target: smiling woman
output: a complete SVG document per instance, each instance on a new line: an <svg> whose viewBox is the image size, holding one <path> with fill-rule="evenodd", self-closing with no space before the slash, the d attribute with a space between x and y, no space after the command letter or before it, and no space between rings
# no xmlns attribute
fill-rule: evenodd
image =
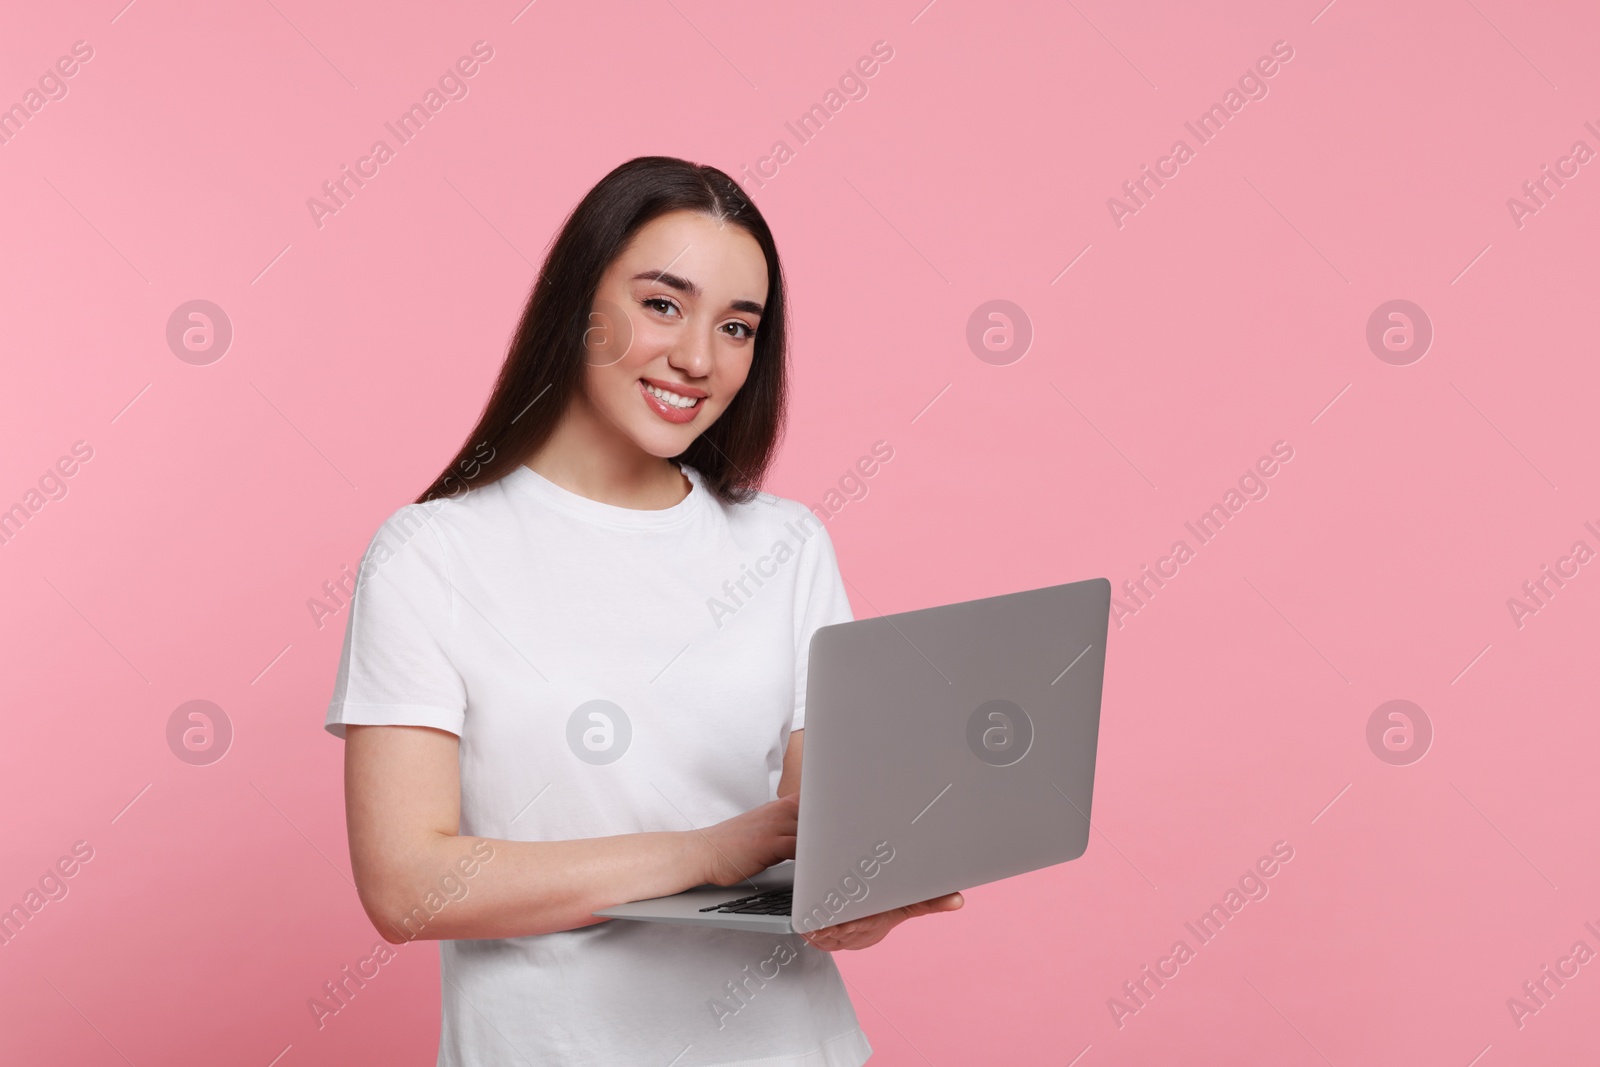
<svg viewBox="0 0 1600 1067"><path fill-rule="evenodd" d="M417 936L441 941L442 1015L438 1064L688 1063L772 1067L857 1067L871 1052L830 952L873 945L904 918L960 905L912 906L793 938L791 961L732 1028L705 1010L750 957L749 935L733 930L599 920L596 910L710 884L729 887L795 855L807 657L813 632L853 617L829 536L804 504L759 492L782 428L785 392L785 298L777 250L762 216L721 170L649 156L619 166L581 200L552 244L481 418L429 489L382 524L360 565L326 729L346 740L346 799L353 873L362 904L387 941L435 875L483 846L494 850L468 895L432 915ZM797 523L816 527L732 619L708 618L703 605L743 560L768 549Z"/></svg>
<svg viewBox="0 0 1600 1067"><path fill-rule="evenodd" d="M665 213L640 230L601 276L585 336L586 387L573 397L578 409L569 414L569 426L584 422L584 463L592 467L615 460L652 466L652 460L682 454L735 403L751 371L769 283L762 246L748 231L697 211L680 209ZM767 383L782 388L781 365ZM606 440L616 440L626 456L606 447ZM549 457L544 465L552 468L562 461ZM737 478L741 472L735 468L724 475Z"/></svg>
<svg viewBox="0 0 1600 1067"><path fill-rule="evenodd" d="M573 423L590 422L593 415L636 432L648 452L699 470L712 494L729 503L751 498L771 463L782 427L787 368L785 291L776 246L765 221L732 179L720 171L665 157L641 157L619 167L593 188L568 217L534 286L491 397L459 453L416 502L449 495L449 474L483 441L495 447L495 458L484 464L477 481L494 482L544 446L568 412L578 409ZM678 399L652 396L651 386ZM677 478L666 483L683 495Z"/></svg>

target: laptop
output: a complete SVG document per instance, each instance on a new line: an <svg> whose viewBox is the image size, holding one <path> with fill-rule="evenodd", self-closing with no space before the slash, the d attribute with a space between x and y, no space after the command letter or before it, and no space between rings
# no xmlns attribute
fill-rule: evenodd
<svg viewBox="0 0 1600 1067"><path fill-rule="evenodd" d="M1093 579L821 627L810 642L796 856L730 887L706 885L668 896L620 904L593 913L606 918L688 924L778 934L808 932L1075 859L1087 849L1112 587L1106 578Z"/></svg>

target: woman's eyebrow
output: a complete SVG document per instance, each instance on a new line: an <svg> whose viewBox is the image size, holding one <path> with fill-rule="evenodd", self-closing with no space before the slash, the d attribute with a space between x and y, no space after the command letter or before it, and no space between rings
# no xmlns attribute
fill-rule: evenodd
<svg viewBox="0 0 1600 1067"><path fill-rule="evenodd" d="M681 276L662 270L646 270L634 275L632 280L657 282L699 299L703 294L701 288L694 282Z"/></svg>
<svg viewBox="0 0 1600 1067"><path fill-rule="evenodd" d="M669 272L657 270L645 270L634 275L632 280L657 282L696 298L702 297L703 292L697 284L690 280ZM762 304L747 300L735 300L730 303L731 309L759 315L763 314L764 308Z"/></svg>

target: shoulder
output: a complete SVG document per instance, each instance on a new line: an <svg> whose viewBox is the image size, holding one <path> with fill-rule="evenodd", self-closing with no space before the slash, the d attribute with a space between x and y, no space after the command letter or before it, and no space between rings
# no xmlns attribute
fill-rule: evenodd
<svg viewBox="0 0 1600 1067"><path fill-rule="evenodd" d="M371 537L363 563L363 571L387 565L390 560L406 560L395 568L398 573L413 568L449 575L451 558L463 552L470 553L506 522L494 512L504 509L503 494L491 483L457 495L404 504L384 518Z"/></svg>
<svg viewBox="0 0 1600 1067"><path fill-rule="evenodd" d="M419 550L428 550L430 542L438 541L436 533L428 534L429 530L436 530L441 523L451 523L459 519L460 501L443 498L420 503L408 503L391 512L378 526L372 538L372 550L376 551L381 544L392 552L415 543Z"/></svg>
<svg viewBox="0 0 1600 1067"><path fill-rule="evenodd" d="M424 555L443 555L446 545L470 544L475 535L492 533L506 525L510 499L501 479L456 494L402 505L387 516L376 530L372 540L372 550L377 551L380 542L391 551L398 551L402 546Z"/></svg>
<svg viewBox="0 0 1600 1067"><path fill-rule="evenodd" d="M819 567L837 566L835 552L824 521L807 504L764 491L755 494L740 504L719 504L736 539L747 545L759 547L780 559L798 558L800 573L805 574Z"/></svg>
<svg viewBox="0 0 1600 1067"><path fill-rule="evenodd" d="M757 491L741 503L717 502L732 524L779 534L786 533L809 540L811 535L824 531L824 524L810 507L798 501L763 491Z"/></svg>
<svg viewBox="0 0 1600 1067"><path fill-rule="evenodd" d="M371 537L358 570L358 578L364 585L381 571L389 581L414 580L430 572L441 573L445 570L443 541L436 527L449 514L450 501L431 501L423 504L409 503L390 513L379 525Z"/></svg>

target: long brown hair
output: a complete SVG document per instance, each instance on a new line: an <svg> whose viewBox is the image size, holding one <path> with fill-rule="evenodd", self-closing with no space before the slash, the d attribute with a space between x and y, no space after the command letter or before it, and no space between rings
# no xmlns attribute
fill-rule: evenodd
<svg viewBox="0 0 1600 1067"><path fill-rule="evenodd" d="M645 156L620 164L593 187L567 217L541 268L491 394L477 423L454 459L415 502L451 496L505 476L547 441L583 380L585 336L596 291L605 270L641 227L664 213L690 209L744 228L760 245L768 268L768 289L748 377L721 417L674 460L698 469L707 488L725 502L743 502L759 488L782 434L787 387L786 311L782 271L772 235L762 215L730 177L717 168L666 156Z"/></svg>

